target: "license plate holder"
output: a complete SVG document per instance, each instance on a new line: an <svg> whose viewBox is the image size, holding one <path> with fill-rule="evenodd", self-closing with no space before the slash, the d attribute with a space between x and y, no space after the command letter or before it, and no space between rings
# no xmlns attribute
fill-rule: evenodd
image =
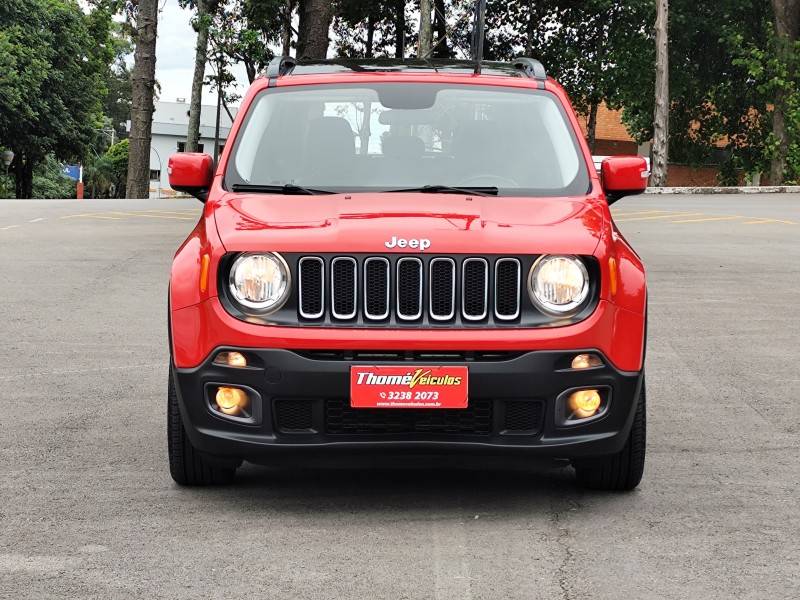
<svg viewBox="0 0 800 600"><path fill-rule="evenodd" d="M350 403L352 408L415 409L465 409L468 405L468 368L464 366L424 366L366 365L350 367Z"/></svg>

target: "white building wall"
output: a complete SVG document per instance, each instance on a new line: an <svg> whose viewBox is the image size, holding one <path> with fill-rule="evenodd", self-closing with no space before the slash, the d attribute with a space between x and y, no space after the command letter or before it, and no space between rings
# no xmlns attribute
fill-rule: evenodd
<svg viewBox="0 0 800 600"><path fill-rule="evenodd" d="M152 192L156 193L160 190L171 190L169 183L168 169L167 169L169 157L178 152L178 142L185 142L187 137L169 136L165 135L153 134L151 144L150 167L151 172L160 171L160 180L151 178L150 187ZM213 156L214 139L204 138L201 137L198 143L203 144L203 152ZM226 140L220 139L220 145L224 146Z"/></svg>

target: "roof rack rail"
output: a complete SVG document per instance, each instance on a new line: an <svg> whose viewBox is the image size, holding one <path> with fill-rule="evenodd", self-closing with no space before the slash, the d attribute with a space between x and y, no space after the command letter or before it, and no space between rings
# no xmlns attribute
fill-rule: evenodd
<svg viewBox="0 0 800 600"><path fill-rule="evenodd" d="M528 57L519 57L510 61L515 68L524 71L527 75L536 79L541 79L543 80L547 79L547 73L542 63L535 59Z"/></svg>
<svg viewBox="0 0 800 600"><path fill-rule="evenodd" d="M289 56L275 56L270 62L265 73L265 77L269 79L273 79L290 73L296 65L296 59Z"/></svg>

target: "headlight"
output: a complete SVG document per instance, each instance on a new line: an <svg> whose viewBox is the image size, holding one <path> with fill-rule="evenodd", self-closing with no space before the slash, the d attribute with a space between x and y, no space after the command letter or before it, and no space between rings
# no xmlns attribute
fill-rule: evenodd
<svg viewBox="0 0 800 600"><path fill-rule="evenodd" d="M283 258L276 254L269 253L265 254L243 254L236 259L231 268L229 280L229 285L232 296L242 306L262 312L270 312L279 309L286 300L289 294L289 270Z"/></svg>
<svg viewBox="0 0 800 600"><path fill-rule="evenodd" d="M528 282L530 298L535 305L545 312L554 315L565 315L577 309L587 298L589 291L589 278L586 268L581 260L574 256L545 255L539 258L531 269Z"/></svg>

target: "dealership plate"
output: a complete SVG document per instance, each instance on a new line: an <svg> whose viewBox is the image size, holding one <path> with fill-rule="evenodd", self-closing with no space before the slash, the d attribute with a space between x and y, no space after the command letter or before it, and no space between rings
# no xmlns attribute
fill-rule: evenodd
<svg viewBox="0 0 800 600"><path fill-rule="evenodd" d="M465 409L468 404L468 369L464 366L352 366L350 372L350 386L351 408L422 409Z"/></svg>

